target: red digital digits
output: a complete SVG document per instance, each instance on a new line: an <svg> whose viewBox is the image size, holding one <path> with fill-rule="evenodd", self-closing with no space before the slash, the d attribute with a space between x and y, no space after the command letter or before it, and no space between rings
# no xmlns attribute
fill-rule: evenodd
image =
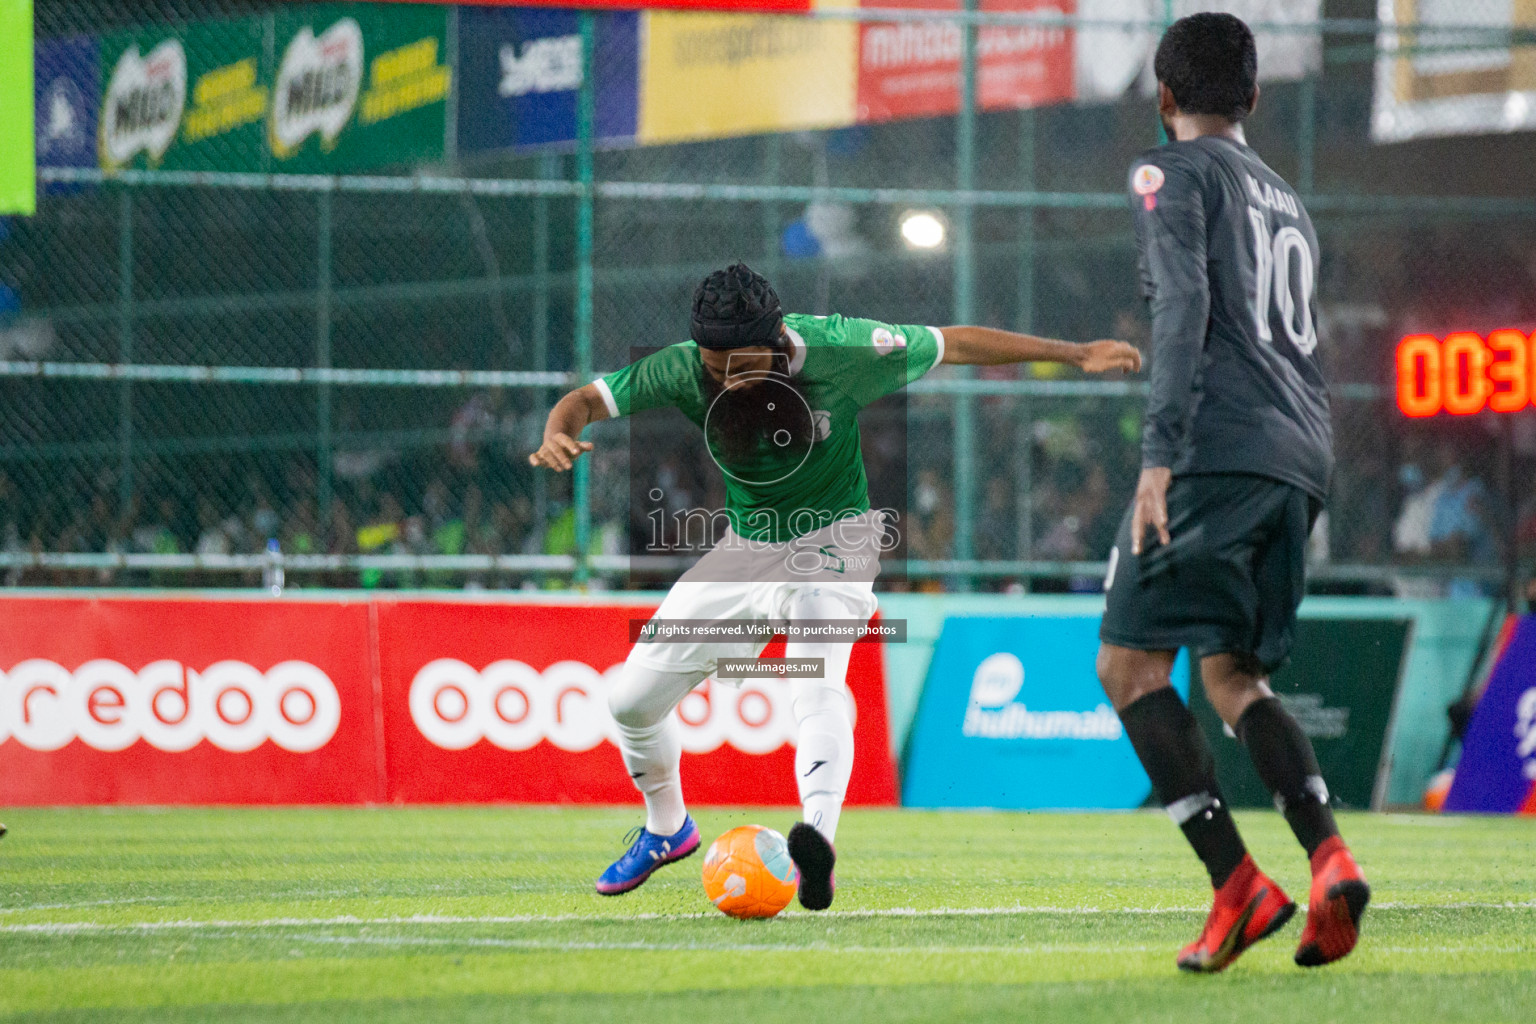
<svg viewBox="0 0 1536 1024"><path fill-rule="evenodd" d="M1472 415L1487 410L1502 413L1519 412L1536 401L1536 335L1528 336L1519 330L1507 329L1492 332L1486 339L1469 332L1452 333L1442 341L1430 335L1414 335L1403 338L1397 349L1397 399L1400 410L1408 417L1421 418L1443 413L1460 416Z"/></svg>

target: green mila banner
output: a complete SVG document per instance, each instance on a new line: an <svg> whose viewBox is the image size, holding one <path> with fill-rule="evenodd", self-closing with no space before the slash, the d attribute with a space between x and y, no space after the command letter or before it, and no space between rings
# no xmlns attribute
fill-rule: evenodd
<svg viewBox="0 0 1536 1024"><path fill-rule="evenodd" d="M447 62L448 14L441 8L389 7L354 3L284 9L273 15L276 63L267 137L274 172L339 173L393 164L441 160L445 150L448 99L452 90L452 70Z"/></svg>
<svg viewBox="0 0 1536 1024"><path fill-rule="evenodd" d="M130 167L191 171L341 173L443 158L453 71L447 63L448 14L443 8L381 7L369 3L286 7L268 16L205 22L118 34L102 39L103 96L98 131L99 165L108 172Z"/></svg>
<svg viewBox="0 0 1536 1024"><path fill-rule="evenodd" d="M1291 662L1271 677L1271 688L1314 745L1324 778L1337 805L1347 808L1381 808L1385 793L1385 757L1393 707L1406 660L1411 621L1407 619L1338 619L1304 618L1299 621ZM1197 660L1192 664L1190 704L1214 752L1218 778L1229 804L1239 807L1272 807L1272 797L1256 773L1245 750L1205 697Z"/></svg>
<svg viewBox="0 0 1536 1024"><path fill-rule="evenodd" d="M265 18L196 23L153 31L141 31L104 37L101 47L104 84L98 131L98 156L103 170L141 167L199 171L258 171L266 168L262 129L269 103L269 91L265 83Z"/></svg>

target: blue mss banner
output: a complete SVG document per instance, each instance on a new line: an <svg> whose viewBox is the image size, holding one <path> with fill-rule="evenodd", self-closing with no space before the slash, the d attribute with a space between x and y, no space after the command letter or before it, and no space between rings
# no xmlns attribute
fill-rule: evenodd
<svg viewBox="0 0 1536 1024"><path fill-rule="evenodd" d="M920 807L986 807L1016 809L1132 809L1146 802L1151 786L1095 673L1099 618L1060 617L948 618L935 648L911 738L902 803ZM1181 653L1172 673L1176 690L1187 699L1189 682L1187 657Z"/></svg>
<svg viewBox="0 0 1536 1024"><path fill-rule="evenodd" d="M1442 807L1445 811L1487 813L1536 813L1536 614L1518 619L1513 632L1499 658L1471 719L1452 786Z"/></svg>
<svg viewBox="0 0 1536 1024"><path fill-rule="evenodd" d="M573 143L576 136L576 106L582 75L578 13L570 10L530 9L499 9L464 7L459 12L459 76L458 145L461 153L509 149L525 149ZM639 14L632 12L595 14L596 139L609 142L630 140L635 136L637 115Z"/></svg>
<svg viewBox="0 0 1536 1024"><path fill-rule="evenodd" d="M37 40L35 55L35 148L37 165L45 167L97 167L98 101L101 91L97 41L92 36Z"/></svg>

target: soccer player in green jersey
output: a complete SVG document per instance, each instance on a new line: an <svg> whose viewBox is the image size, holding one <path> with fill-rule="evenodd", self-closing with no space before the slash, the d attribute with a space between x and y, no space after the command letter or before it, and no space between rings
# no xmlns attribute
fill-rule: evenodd
<svg viewBox="0 0 1536 1024"><path fill-rule="evenodd" d="M897 326L861 319L784 314L770 282L740 263L708 275L694 294L690 340L667 347L566 394L549 413L541 446L529 463L563 472L594 445L579 438L589 423L661 407L676 407L704 431L705 444L725 476L727 498L721 539L671 589L651 623L757 624L749 636L721 641L687 637L636 643L609 698L626 767L645 799L647 819L629 848L596 882L599 893L616 894L636 889L657 868L694 852L700 835L685 807L679 775L680 744L672 709L725 659L756 659L775 623L852 622L852 634L832 643L788 640L786 658L820 660L819 677L792 679L792 707L797 729L795 770L805 818L789 832L789 853L799 871L799 901L809 910L825 909L833 900L834 835L853 764L853 730L845 679L854 639L877 608L873 590L881 552L890 550L893 526L871 509L856 420L860 409L912 382L939 364L996 365L1035 361L1066 363L1094 373L1140 369L1138 350L1117 340L1075 344L982 327Z"/></svg>

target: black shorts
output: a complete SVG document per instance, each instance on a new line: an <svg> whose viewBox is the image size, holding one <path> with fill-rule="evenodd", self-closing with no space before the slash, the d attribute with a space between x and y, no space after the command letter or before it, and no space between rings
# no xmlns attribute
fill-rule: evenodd
<svg viewBox="0 0 1536 1024"><path fill-rule="evenodd" d="M1296 486L1258 475L1217 474L1176 477L1167 495L1171 544L1162 547L1149 529L1141 557L1131 554L1131 508L1127 511L1118 532L1105 583L1107 605L1100 632L1101 641L1139 650L1174 650L1187 647L1195 658L1224 653L1240 656L1249 671L1274 671L1286 662L1293 642L1297 609L1304 593L1306 544L1322 502Z"/></svg>

